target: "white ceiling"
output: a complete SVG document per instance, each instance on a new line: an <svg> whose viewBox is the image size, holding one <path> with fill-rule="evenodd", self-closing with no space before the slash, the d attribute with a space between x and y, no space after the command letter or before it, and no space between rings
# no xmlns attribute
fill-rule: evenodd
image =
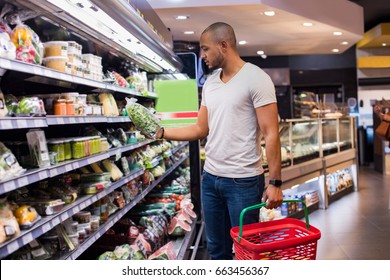
<svg viewBox="0 0 390 280"><path fill-rule="evenodd" d="M256 56L257 51L262 50L267 56L280 55L321 54L331 54L333 49L339 49L341 53L348 49L362 38L364 31L363 8L347 0L243 0L239 1L231 0L147 0L163 22L171 31L174 41L198 42L202 31L211 24L218 21L226 22L233 26L238 41L243 40L247 41L247 45L239 45L238 48L241 56ZM276 11L276 15L272 17L266 16L262 13L270 10ZM188 15L190 19L179 21L174 18L179 15ZM301 24L305 22L313 22L313 27L306 27ZM342 36L333 35L333 31L342 31ZM185 35L184 31L194 31L194 35ZM349 43L346 45L341 45L344 41Z"/></svg>

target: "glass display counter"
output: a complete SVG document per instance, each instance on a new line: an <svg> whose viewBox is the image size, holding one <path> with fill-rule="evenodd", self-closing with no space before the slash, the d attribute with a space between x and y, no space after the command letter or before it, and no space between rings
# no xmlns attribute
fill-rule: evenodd
<svg viewBox="0 0 390 280"><path fill-rule="evenodd" d="M282 167L282 176L284 193L291 193L292 188L297 188L306 192L308 183L310 185L310 189L314 188L319 194L319 208L327 208L331 202L340 197L348 191L357 190L357 173L356 169L357 161L356 138L356 121L354 117L341 117L339 118L326 118L292 119L281 122L279 128L281 143ZM333 178L341 178L340 173L347 174L350 178L347 184L335 182ZM263 165L267 173L267 167L266 156L265 161ZM329 177L333 180L331 185Z"/></svg>

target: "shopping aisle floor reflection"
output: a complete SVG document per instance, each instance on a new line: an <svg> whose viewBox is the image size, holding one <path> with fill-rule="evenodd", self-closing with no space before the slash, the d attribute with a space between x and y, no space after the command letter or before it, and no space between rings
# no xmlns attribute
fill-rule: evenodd
<svg viewBox="0 0 390 280"><path fill-rule="evenodd" d="M358 180L359 190L351 193L334 202L325 210L320 209L310 214L310 223L321 230L322 234L317 246L317 260L390 260L390 213L389 206L390 176L385 176L369 167L360 167L359 170Z"/></svg>

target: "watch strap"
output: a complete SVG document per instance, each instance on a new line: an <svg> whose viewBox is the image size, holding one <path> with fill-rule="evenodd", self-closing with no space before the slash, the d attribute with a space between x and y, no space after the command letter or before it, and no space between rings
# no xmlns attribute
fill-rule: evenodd
<svg viewBox="0 0 390 280"><path fill-rule="evenodd" d="M274 179L270 179L269 182L269 184L274 186L277 187L281 187L283 182L281 181L283 180Z"/></svg>

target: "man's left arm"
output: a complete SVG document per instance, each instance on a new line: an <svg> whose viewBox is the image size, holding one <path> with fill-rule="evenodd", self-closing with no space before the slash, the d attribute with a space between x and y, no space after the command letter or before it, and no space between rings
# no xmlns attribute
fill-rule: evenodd
<svg viewBox="0 0 390 280"><path fill-rule="evenodd" d="M256 112L258 123L265 141L265 149L267 157L269 172L268 179L274 179L281 180L281 146L279 134L279 127L277 103L272 103L267 105L256 108ZM281 205L283 199L283 195L281 187L276 186L266 183L268 186L264 193L263 200L268 202L266 208L275 208Z"/></svg>

